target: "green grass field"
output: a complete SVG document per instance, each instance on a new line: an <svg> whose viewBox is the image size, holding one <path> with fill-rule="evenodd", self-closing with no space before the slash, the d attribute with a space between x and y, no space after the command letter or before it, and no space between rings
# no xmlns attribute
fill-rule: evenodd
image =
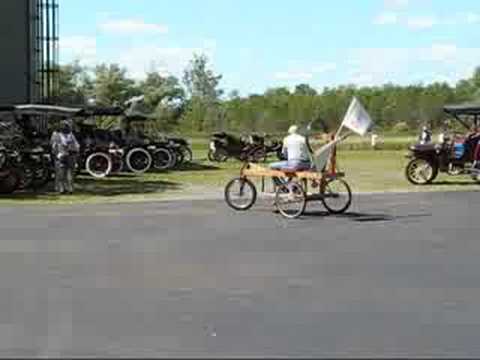
<svg viewBox="0 0 480 360"><path fill-rule="evenodd" d="M87 177L80 177L77 182L77 190L74 196L58 196L49 192L39 194L25 193L20 193L0 198L0 204L64 204L150 201L180 197L199 196L210 194L221 194L226 183L233 177L238 176L240 163L233 161L220 164L209 162L206 158L208 143L205 139L195 139L192 143L194 153L195 163L180 170L162 173L151 173L141 176L126 174L102 180L94 180ZM480 185L476 184L468 177L449 177L445 175L441 175L432 186L416 187L408 183L404 175L404 169L407 162L406 156L408 144L414 142L415 138L397 137L391 137L385 140L385 146L388 150L369 151L368 141L357 138L353 138L339 149L338 158L339 168L346 173L346 179L350 184L354 192L443 191L480 190ZM356 146L364 150L350 150L350 146ZM390 150L393 146L404 150Z"/></svg>

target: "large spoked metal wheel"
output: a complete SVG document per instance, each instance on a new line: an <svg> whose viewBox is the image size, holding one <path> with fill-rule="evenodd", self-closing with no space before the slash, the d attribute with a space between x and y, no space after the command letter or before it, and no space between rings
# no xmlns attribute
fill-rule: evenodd
<svg viewBox="0 0 480 360"><path fill-rule="evenodd" d="M325 207L330 214L342 214L346 212L350 207L352 203L352 194L351 189L347 182L342 179L332 179L328 180L323 189L323 197L322 202Z"/></svg>
<svg viewBox="0 0 480 360"><path fill-rule="evenodd" d="M92 154L87 158L86 163L86 170L88 174L95 178L105 178L111 173L112 169L112 161L109 155L101 152L97 152Z"/></svg>
<svg viewBox="0 0 480 360"><path fill-rule="evenodd" d="M130 171L136 174L142 174L147 172L151 168L152 164L152 157L148 151L142 148L134 148L128 152L127 156L126 161L127 166Z"/></svg>
<svg viewBox="0 0 480 360"><path fill-rule="evenodd" d="M432 163L424 159L412 159L409 163L406 168L406 176L409 182L415 185L424 185L429 184L435 179L438 174L438 168L431 164Z"/></svg>
<svg viewBox="0 0 480 360"><path fill-rule="evenodd" d="M172 152L164 148L160 148L155 151L153 155L153 167L157 170L163 171L171 168L173 163L174 163L174 160Z"/></svg>
<svg viewBox="0 0 480 360"><path fill-rule="evenodd" d="M299 217L304 214L306 208L307 200L306 194L303 186L299 183L295 181L291 181L286 184L277 187L276 192L275 201L275 205L277 209L283 217L290 219L295 219Z"/></svg>
<svg viewBox="0 0 480 360"><path fill-rule="evenodd" d="M228 183L225 189L225 200L230 207L235 210L240 211L245 211L250 209L255 203L257 199L257 191L255 186L250 180L241 178L236 178Z"/></svg>

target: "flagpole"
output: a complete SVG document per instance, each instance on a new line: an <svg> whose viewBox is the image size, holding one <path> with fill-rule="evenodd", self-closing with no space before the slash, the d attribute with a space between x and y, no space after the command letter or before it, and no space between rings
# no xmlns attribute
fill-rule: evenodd
<svg viewBox="0 0 480 360"><path fill-rule="evenodd" d="M344 127L343 122L342 123L335 135L334 140L338 139L340 134Z"/></svg>

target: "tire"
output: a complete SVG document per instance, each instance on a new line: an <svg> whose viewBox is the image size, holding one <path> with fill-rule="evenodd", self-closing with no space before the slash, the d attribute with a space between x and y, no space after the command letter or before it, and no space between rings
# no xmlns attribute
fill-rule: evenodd
<svg viewBox="0 0 480 360"><path fill-rule="evenodd" d="M147 172L151 168L152 164L152 157L148 151L142 148L134 148L128 152L126 159L126 164L128 169L132 172L136 174L143 174Z"/></svg>
<svg viewBox="0 0 480 360"><path fill-rule="evenodd" d="M17 185L17 189L20 190L24 190L32 188L34 180L35 172L34 168L31 167L25 164L24 163L23 168L24 169L18 170L17 175L19 176L19 180Z"/></svg>
<svg viewBox="0 0 480 360"><path fill-rule="evenodd" d="M276 190L275 201L275 206L282 216L288 219L294 219L298 218L304 214L306 207L307 203L307 199L305 191L303 186L299 182L295 181L291 181L284 185L277 186Z"/></svg>
<svg viewBox="0 0 480 360"><path fill-rule="evenodd" d="M184 145L180 147L180 150L183 156L183 162L188 164L193 162L193 153L191 149L187 146Z"/></svg>
<svg viewBox="0 0 480 360"><path fill-rule="evenodd" d="M225 162L228 160L228 156L226 152L224 150L218 149L214 152L211 149L208 156L210 161L215 162Z"/></svg>
<svg viewBox="0 0 480 360"><path fill-rule="evenodd" d="M409 182L414 185L426 185L432 183L438 174L438 167L433 165L431 162L424 159L418 159L418 158L410 161L406 167L405 172L406 177Z"/></svg>
<svg viewBox="0 0 480 360"><path fill-rule="evenodd" d="M111 173L112 169L112 161L110 156L104 153L100 152L96 152L88 156L85 166L87 173L91 176L98 179L107 177Z"/></svg>
<svg viewBox="0 0 480 360"><path fill-rule="evenodd" d="M180 148L176 148L173 152L174 152L176 159L176 161L173 167L177 167L183 165L185 161L185 157Z"/></svg>
<svg viewBox="0 0 480 360"><path fill-rule="evenodd" d="M167 170L171 168L174 161L172 154L173 153L164 148L160 148L155 151L153 155L153 167L157 170L162 171Z"/></svg>
<svg viewBox="0 0 480 360"><path fill-rule="evenodd" d="M239 178L235 178L229 182L225 188L225 200L229 207L237 211L246 211L250 209L256 202L257 198L257 191L255 186L250 180L246 179ZM245 198L245 202L238 203L236 199L237 193L240 198ZM250 194L249 197L244 195L246 194Z"/></svg>
<svg viewBox="0 0 480 360"><path fill-rule="evenodd" d="M216 162L215 155L214 157L214 152L213 150L209 150L208 153L207 157L210 162Z"/></svg>
<svg viewBox="0 0 480 360"><path fill-rule="evenodd" d="M478 184L480 184L480 173L480 169L478 169L479 172L477 173L472 173L472 176L471 176L474 181Z"/></svg>
<svg viewBox="0 0 480 360"><path fill-rule="evenodd" d="M14 193L18 188L20 182L20 178L17 172L13 171L10 171L10 173L4 177L3 176L0 180L0 194L1 194L5 195Z"/></svg>
<svg viewBox="0 0 480 360"><path fill-rule="evenodd" d="M324 206L330 214L338 215L343 214L349 209L352 203L352 192L350 187L346 181L342 179L330 179L324 186L322 193L325 197L321 200Z"/></svg>

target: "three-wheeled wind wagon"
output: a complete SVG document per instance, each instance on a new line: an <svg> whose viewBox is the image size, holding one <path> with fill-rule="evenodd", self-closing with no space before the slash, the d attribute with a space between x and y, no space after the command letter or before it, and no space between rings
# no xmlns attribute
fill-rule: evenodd
<svg viewBox="0 0 480 360"><path fill-rule="evenodd" d="M253 163L245 162L241 168L239 177L233 179L225 186L225 202L233 209L237 211L247 211L257 202L258 190L252 179L261 178L261 191L265 193L265 180L270 178L274 186L274 205L280 214L286 218L293 219L304 215L308 203L321 202L330 214L342 214L349 210L352 203L352 192L351 188L345 179L345 173L337 170L337 145L351 134L340 136L343 128L347 128L361 135L365 135L371 127L372 122L368 114L358 100L354 98L349 108L342 124L335 135L330 135L329 142L314 152L309 141L312 123L307 128L307 144L311 159L311 164L308 168L292 167L287 167L276 170L260 166Z"/></svg>

